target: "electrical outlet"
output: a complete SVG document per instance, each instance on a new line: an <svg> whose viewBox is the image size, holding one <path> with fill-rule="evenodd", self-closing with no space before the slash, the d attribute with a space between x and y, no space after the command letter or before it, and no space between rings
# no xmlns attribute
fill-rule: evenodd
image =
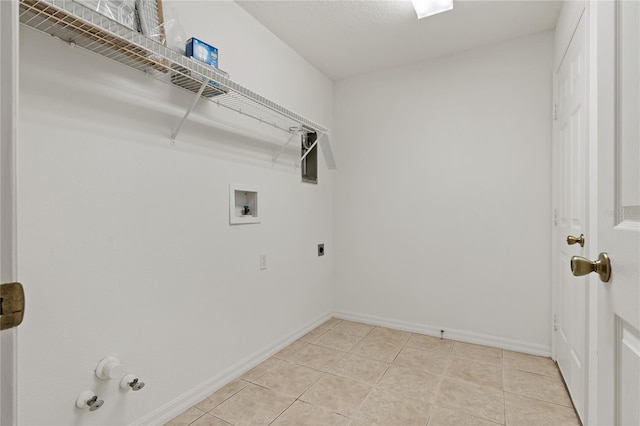
<svg viewBox="0 0 640 426"><path fill-rule="evenodd" d="M318 256L324 256L325 253L324 244L318 244L318 249L317 247L318 252Z"/></svg>
<svg viewBox="0 0 640 426"><path fill-rule="evenodd" d="M260 253L260 270L264 270L267 269L267 253Z"/></svg>

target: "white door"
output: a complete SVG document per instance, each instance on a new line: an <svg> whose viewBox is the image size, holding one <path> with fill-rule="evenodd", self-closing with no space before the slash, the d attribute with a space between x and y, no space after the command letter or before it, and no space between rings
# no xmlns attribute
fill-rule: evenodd
<svg viewBox="0 0 640 426"><path fill-rule="evenodd" d="M556 358L578 413L583 420L585 411L587 356L587 279L573 277L569 268L570 258L575 255L584 255L584 248L578 243L568 245L567 236L579 237L587 233L587 154L588 150L587 125L588 108L587 101L586 44L585 17L583 12L555 77L556 112L554 145L556 198L555 205L554 251L556 298L556 315L554 319L556 331Z"/></svg>
<svg viewBox="0 0 640 426"><path fill-rule="evenodd" d="M618 1L614 2L596 2L597 13L598 157L597 165L598 187L598 250L609 254L612 266L611 281L604 283L591 273L591 284L598 287L598 425L640 425L640 3L636 1Z"/></svg>
<svg viewBox="0 0 640 426"><path fill-rule="evenodd" d="M15 257L16 248L15 243L15 145L17 136L18 56L18 4L16 0L8 1L0 0L0 80L0 247L0 279L2 283L14 282L16 278ZM16 329L0 331L0 422L3 426L16 424L15 416L16 400L16 371L15 367L16 357L15 347L16 339Z"/></svg>

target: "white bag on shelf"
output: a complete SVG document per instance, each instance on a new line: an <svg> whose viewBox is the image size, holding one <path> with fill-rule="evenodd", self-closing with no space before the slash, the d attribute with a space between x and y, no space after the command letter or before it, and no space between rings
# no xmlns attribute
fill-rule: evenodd
<svg viewBox="0 0 640 426"><path fill-rule="evenodd" d="M136 9L136 0L77 0L82 4L115 21L135 31L139 31L139 27Z"/></svg>

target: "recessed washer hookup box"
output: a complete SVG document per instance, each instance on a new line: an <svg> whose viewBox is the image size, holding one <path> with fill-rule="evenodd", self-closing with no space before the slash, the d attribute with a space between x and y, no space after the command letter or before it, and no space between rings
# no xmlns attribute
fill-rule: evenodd
<svg viewBox="0 0 640 426"><path fill-rule="evenodd" d="M205 43L197 38L191 38L187 41L186 48L186 56L189 56L206 63L218 69L218 49Z"/></svg>

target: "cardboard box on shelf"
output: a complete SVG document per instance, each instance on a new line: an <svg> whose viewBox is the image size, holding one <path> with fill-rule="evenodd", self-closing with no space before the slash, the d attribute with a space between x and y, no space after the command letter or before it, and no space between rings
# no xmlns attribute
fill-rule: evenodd
<svg viewBox="0 0 640 426"><path fill-rule="evenodd" d="M190 38L186 44L185 52L186 56L191 57L212 66L218 70L218 49L196 38ZM215 87L220 88L220 84L212 80L209 82Z"/></svg>
<svg viewBox="0 0 640 426"><path fill-rule="evenodd" d="M218 49L196 38L190 38L186 44L186 55L198 60L206 63L218 69Z"/></svg>

